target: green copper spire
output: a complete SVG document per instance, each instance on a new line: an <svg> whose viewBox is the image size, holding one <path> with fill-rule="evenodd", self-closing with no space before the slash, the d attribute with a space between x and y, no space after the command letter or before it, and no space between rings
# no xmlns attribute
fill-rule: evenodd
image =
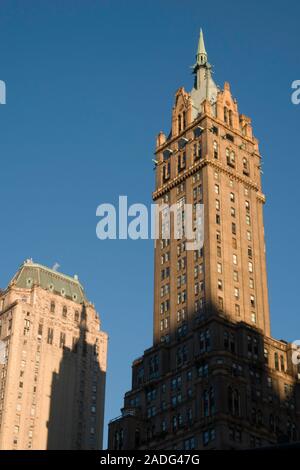
<svg viewBox="0 0 300 470"><path fill-rule="evenodd" d="M205 47L204 38L202 28L200 30L200 34L199 39L197 53L196 57L198 66L199 65L204 65L207 61L207 53Z"/></svg>
<svg viewBox="0 0 300 470"><path fill-rule="evenodd" d="M192 66L194 77L194 84L193 88L191 92L191 96L193 105L192 117L195 118L202 112L202 104L204 100L208 101L212 104L216 102L217 95L218 93L218 89L212 77L212 68L209 63L204 41L204 37L202 29L200 29L200 32L196 57L196 63Z"/></svg>

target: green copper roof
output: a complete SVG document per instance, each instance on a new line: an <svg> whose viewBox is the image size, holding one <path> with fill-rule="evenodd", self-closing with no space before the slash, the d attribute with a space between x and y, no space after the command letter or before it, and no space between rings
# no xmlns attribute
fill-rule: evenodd
<svg viewBox="0 0 300 470"><path fill-rule="evenodd" d="M70 299L78 303L86 302L87 300L85 296L83 288L75 275L74 278L39 264L37 264L30 260L27 260L21 267L10 283L10 285L14 285L19 288L24 288L31 289L35 284L54 293Z"/></svg>

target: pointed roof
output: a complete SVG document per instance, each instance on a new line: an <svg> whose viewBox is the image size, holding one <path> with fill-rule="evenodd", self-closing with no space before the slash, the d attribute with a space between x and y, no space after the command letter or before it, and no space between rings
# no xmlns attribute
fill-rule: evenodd
<svg viewBox="0 0 300 470"><path fill-rule="evenodd" d="M192 114L193 118L196 118L202 110L202 104L204 100L208 100L211 103L215 103L218 92L218 89L212 77L211 65L208 62L208 58L206 50L204 41L204 37L202 29L200 29L200 32L196 57L196 62L193 67L193 73L195 76L194 86L191 92L192 106Z"/></svg>
<svg viewBox="0 0 300 470"><path fill-rule="evenodd" d="M76 275L73 277L66 275L42 265L35 263L31 260L26 260L21 266L10 283L10 285L14 285L18 288L31 289L33 285L37 285L54 293L70 299L79 304L87 301L83 288Z"/></svg>
<svg viewBox="0 0 300 470"><path fill-rule="evenodd" d="M207 53L205 48L204 37L203 32L201 27L200 32L199 40L198 42L197 57L202 54L207 56Z"/></svg>

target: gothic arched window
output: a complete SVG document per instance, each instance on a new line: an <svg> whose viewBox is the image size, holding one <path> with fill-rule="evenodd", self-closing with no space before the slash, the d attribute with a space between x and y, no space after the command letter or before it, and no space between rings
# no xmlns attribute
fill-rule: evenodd
<svg viewBox="0 0 300 470"><path fill-rule="evenodd" d="M227 123L228 123L228 108L226 107L224 107L224 122Z"/></svg>

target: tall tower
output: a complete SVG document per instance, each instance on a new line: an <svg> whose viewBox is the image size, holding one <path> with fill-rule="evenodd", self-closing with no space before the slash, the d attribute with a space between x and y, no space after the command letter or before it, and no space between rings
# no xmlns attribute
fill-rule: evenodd
<svg viewBox="0 0 300 470"><path fill-rule="evenodd" d="M225 83L223 90L219 89L213 79L201 30L193 73L195 77L194 86L190 93L181 88L177 91L172 112L172 126L170 134L159 133L156 143L156 180L153 200L159 205L166 204L177 209L171 223L171 239L161 238L155 248L154 334L153 347L145 351L144 355L133 363L132 390L126 394L122 416L110 423L109 444L110 449L219 449L244 448L268 445L281 440L297 440L299 433L299 391L297 366L292 363L292 345L271 338L266 270L263 213L264 197L261 186L261 159L257 139L253 136L250 118L238 112L237 101L232 97L229 84ZM187 250L187 239L173 237L174 225L187 220L186 203L193 207L193 220L196 216L197 203L204 206L204 243L202 249ZM163 216L159 227L162 232Z"/></svg>
<svg viewBox="0 0 300 470"><path fill-rule="evenodd" d="M194 318L218 312L235 322L243 321L258 328L270 336L270 327L267 286L263 218L263 204L265 199L261 187L261 159L256 138L252 134L251 120L238 112L237 102L231 95L229 84L225 82L224 91L219 91L211 77L211 67L208 62L203 36L201 31L194 69L195 84L190 94L181 88L177 91L172 112L172 131L168 139L161 132L157 138L156 157L158 163L156 171L156 187L152 198L159 204L165 203L172 204L185 203L193 205L201 202L204 206L204 246L200 253L185 250L185 241L171 238L170 243L157 245L155 257L155 293L154 338L155 343L174 335L180 322L190 323Z"/></svg>
<svg viewBox="0 0 300 470"><path fill-rule="evenodd" d="M0 295L0 449L5 450L31 449L35 450L58 449L64 450L81 449L100 449L102 445L107 344L107 336L100 328L100 321L94 307L87 299L77 276L73 278L28 260L23 264L6 289Z"/></svg>

